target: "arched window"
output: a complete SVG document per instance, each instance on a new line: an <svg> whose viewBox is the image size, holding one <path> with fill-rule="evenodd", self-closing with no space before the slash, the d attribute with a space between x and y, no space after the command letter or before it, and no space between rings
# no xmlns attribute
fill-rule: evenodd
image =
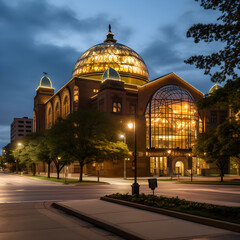
<svg viewBox="0 0 240 240"><path fill-rule="evenodd" d="M145 114L147 127L146 125L147 133L146 132L147 141L147 147L159 149L163 148L167 148L172 149L172 148L183 149L190 149L194 143L195 139L196 139L199 127L199 119L197 110L194 99L189 92L182 88L178 86L174 85L168 85L163 87L156 91L152 97L149 102Z"/></svg>
<svg viewBox="0 0 240 240"><path fill-rule="evenodd" d="M66 118L70 112L70 107L69 100L68 96L65 96L63 103L63 118Z"/></svg>
<svg viewBox="0 0 240 240"><path fill-rule="evenodd" d="M73 108L75 112L78 108L79 94L79 87L75 85L73 91Z"/></svg>
<svg viewBox="0 0 240 240"><path fill-rule="evenodd" d="M52 126L52 109L51 106L48 110L47 117L47 127L49 130Z"/></svg>
<svg viewBox="0 0 240 240"><path fill-rule="evenodd" d="M60 109L59 102L57 102L55 108L55 116L54 114L55 118L55 123L57 120L60 116Z"/></svg>

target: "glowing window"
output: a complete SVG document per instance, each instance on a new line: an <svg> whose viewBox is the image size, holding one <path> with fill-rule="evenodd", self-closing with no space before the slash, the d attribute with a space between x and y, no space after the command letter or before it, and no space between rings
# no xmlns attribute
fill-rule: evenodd
<svg viewBox="0 0 240 240"><path fill-rule="evenodd" d="M75 85L73 91L73 102L74 106L72 107L74 107L74 111L76 111L78 108L79 94L79 87Z"/></svg>
<svg viewBox="0 0 240 240"><path fill-rule="evenodd" d="M154 148L173 148L188 149L192 147L199 131L199 119L194 99L186 90L178 86L174 85L168 85L163 87L156 91L150 100L147 107L145 114L147 127L146 126L147 131L146 135L147 139L147 147Z"/></svg>
<svg viewBox="0 0 240 240"><path fill-rule="evenodd" d="M119 102L113 102L113 105L112 110L114 113L121 112L121 103Z"/></svg>

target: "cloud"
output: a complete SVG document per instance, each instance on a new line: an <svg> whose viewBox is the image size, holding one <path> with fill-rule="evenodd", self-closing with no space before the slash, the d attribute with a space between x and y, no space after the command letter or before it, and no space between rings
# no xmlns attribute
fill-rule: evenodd
<svg viewBox="0 0 240 240"><path fill-rule="evenodd" d="M96 16L87 18L81 18L74 11L67 7L62 7L51 5L46 1L30 1L28 0L12 2L0 0L0 51L1 55L0 62L0 70L1 74L0 81L0 126L10 125L14 117L21 117L25 116L32 117L33 99L43 71L48 73L56 90L60 88L70 80L73 68L77 60L81 55L89 46L94 45L99 41L103 42L106 33L108 29L108 24L112 23L119 33L127 39L131 36L132 32L130 28L124 29L118 21L118 20L101 13ZM9 141L9 139L0 134L0 141Z"/></svg>
<svg viewBox="0 0 240 240"><path fill-rule="evenodd" d="M212 84L209 76L204 75L203 70L196 69L195 66L186 64L185 65L184 61L193 55L203 54L208 55L213 51L217 51L223 45L219 44L215 44L213 48L209 46L204 43L194 44L193 39L187 39L185 34L189 26L183 24L182 25L180 21L178 25L166 25L159 28L154 37L154 41L149 42L148 46L140 53L145 61L149 70L151 79L154 79L169 73L174 72L202 92L207 93ZM190 19L191 13L188 17L188 21Z"/></svg>
<svg viewBox="0 0 240 240"><path fill-rule="evenodd" d="M181 35L177 34L177 26L170 25L159 28L154 41L150 42L149 45L145 48L141 54L147 63L148 67L150 68L154 78L156 74L161 74L163 75L169 72L176 70L176 68L182 68L185 55L182 55L180 50L178 46L182 46L186 41Z"/></svg>

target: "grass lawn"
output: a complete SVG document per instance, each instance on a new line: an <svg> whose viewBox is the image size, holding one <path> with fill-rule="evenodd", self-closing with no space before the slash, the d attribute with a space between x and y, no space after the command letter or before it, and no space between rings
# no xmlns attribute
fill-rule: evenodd
<svg viewBox="0 0 240 240"><path fill-rule="evenodd" d="M139 196L133 195L123 194L118 193L114 194L105 196L107 197L136 203L150 206L160 208L181 212L199 216L211 218L240 224L240 207L230 207L204 203L189 201L175 197L156 196L150 195L140 194Z"/></svg>
<svg viewBox="0 0 240 240"><path fill-rule="evenodd" d="M94 181L84 180L81 182L80 182L76 179L66 179L66 183L71 184L109 184L105 182L100 182ZM45 176L39 176L27 175L23 175L25 176L39 179L44 180L50 181L57 182L65 183L65 179L63 178L58 179L55 177L51 177L49 178Z"/></svg>
<svg viewBox="0 0 240 240"><path fill-rule="evenodd" d="M191 183L191 181L178 181L178 183L191 184L205 184L209 185L207 184L214 185L240 185L240 181L238 179L236 180L228 180L223 182L217 181L194 181L194 179Z"/></svg>
<svg viewBox="0 0 240 240"><path fill-rule="evenodd" d="M173 179L169 178L167 179L157 179L157 181L176 181Z"/></svg>

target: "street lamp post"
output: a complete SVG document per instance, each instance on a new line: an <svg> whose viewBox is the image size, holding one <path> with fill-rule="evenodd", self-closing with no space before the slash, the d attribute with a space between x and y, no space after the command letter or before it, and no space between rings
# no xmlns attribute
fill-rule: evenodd
<svg viewBox="0 0 240 240"><path fill-rule="evenodd" d="M135 110L135 121L133 125L133 123L129 123L128 126L130 129L133 128L134 128L134 161L135 165L134 172L134 183L132 185L132 195L139 195L139 184L137 182L137 147L136 130L136 107Z"/></svg>

